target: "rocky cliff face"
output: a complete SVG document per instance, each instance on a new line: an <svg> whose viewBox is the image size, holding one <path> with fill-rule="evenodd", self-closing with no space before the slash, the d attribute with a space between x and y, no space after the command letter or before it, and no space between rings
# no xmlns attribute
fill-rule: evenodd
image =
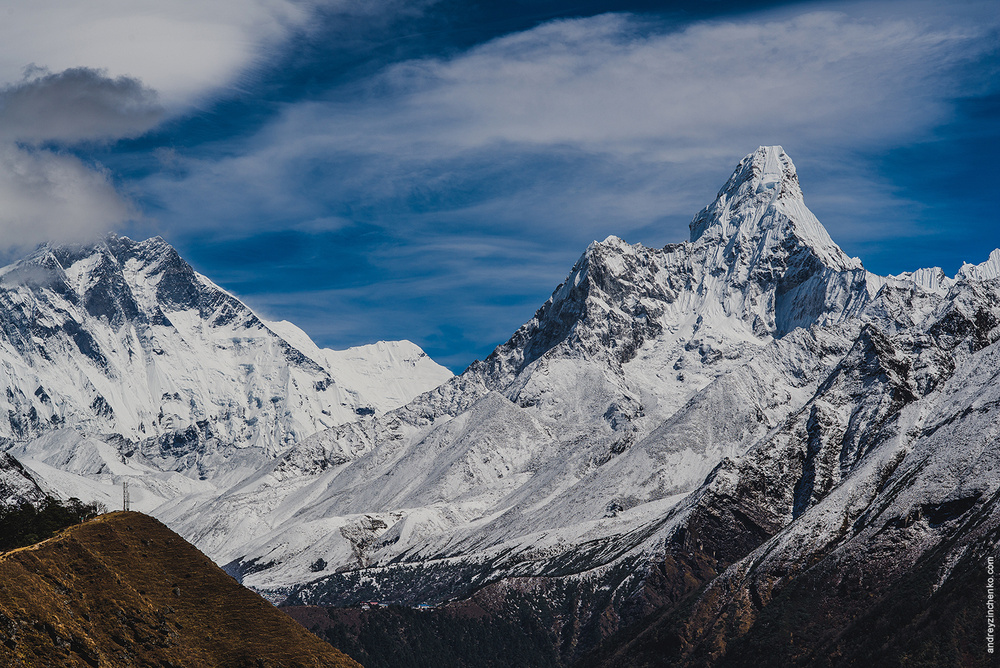
<svg viewBox="0 0 1000 668"><path fill-rule="evenodd" d="M721 558L705 589L681 605L660 607L655 620L607 642L604 654L588 663L612 665L655 665L666 655L677 665L849 665L862 660L891 666L913 661L936 665L992 665L978 618L985 618L987 569L1000 541L995 415L1000 284L990 279L955 282L945 294L884 288L877 299L879 320L866 323L849 351L803 408L738 460L723 462L697 496L673 552L683 550Z"/></svg>
<svg viewBox="0 0 1000 668"><path fill-rule="evenodd" d="M0 511L18 507L24 503L35 505L39 504L45 500L46 494L31 474L13 457L6 453L0 453Z"/></svg>

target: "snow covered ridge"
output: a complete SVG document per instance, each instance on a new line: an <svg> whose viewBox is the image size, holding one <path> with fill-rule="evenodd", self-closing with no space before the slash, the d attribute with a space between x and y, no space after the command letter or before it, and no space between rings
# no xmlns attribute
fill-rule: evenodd
<svg viewBox="0 0 1000 668"><path fill-rule="evenodd" d="M70 272L78 261L36 258L15 285L33 285L55 261L66 276L62 293L51 277L27 291L48 310L47 356L25 357L24 371L40 376L57 353L62 367L87 379L116 412L111 416L76 408L91 436L82 442L75 430L49 431L10 449L48 484L65 491L122 479L147 480L148 508L245 582L277 599L330 603L371 600L432 604L525 576L546 576L551 601L575 587L589 588L605 602L581 608L580 629L597 619L638 619L662 598L651 571L666 562L689 583L704 583L705 572L766 573L850 548L861 554L890 535L893 551L910 559L946 539L965 545L956 528L966 511L994 513L998 494L995 402L975 399L995 394L1000 323L1000 252L950 278L935 268L882 278L842 252L805 205L793 164L779 147L762 147L744 158L714 201L693 218L690 240L654 250L613 237L590 245L552 295L511 338L458 376L419 386L403 365L369 365L348 374L341 363L400 359L390 347L338 355L319 351L288 323L266 323L193 272L143 260L135 242L108 241L113 261L145 276L131 298L87 301L101 258ZM195 389L153 407L133 398L120 409L81 337L63 315L91 308L103 326L86 330L106 360L142 359L146 378ZM205 370L157 363L193 342L241 370L229 377L207 360ZM30 382L11 390L25 395L21 414L53 423ZM377 404L373 367L387 374L400 405ZM103 438L104 425L119 420L145 435ZM147 433L161 411L186 431ZM72 406L89 406L97 400L81 379ZM186 413L191 399L214 410L215 421ZM141 389L123 360L113 372ZM201 385L204 374L218 374L220 381Z"/></svg>
<svg viewBox="0 0 1000 668"><path fill-rule="evenodd" d="M158 237L139 242L114 235L88 246L44 246L25 259L0 270L0 406L0 434L29 466L37 464L72 487L66 474L114 476L162 471L181 477L178 490L187 492L201 480L234 482L306 436L363 415L381 413L403 404L452 376L409 341L382 342L345 351L321 350L294 324L265 322L235 297L193 270L170 245ZM88 438L104 442L104 446L82 447ZM165 498L152 494L152 505Z"/></svg>
<svg viewBox="0 0 1000 668"><path fill-rule="evenodd" d="M534 316L484 360L400 408L318 432L219 496L179 499L156 512L248 584L277 596L296 590L300 600L338 602L386 597L410 603L445 599L508 576L587 572L633 558L646 563L689 524L706 523L726 481L739 491L759 472L753 459L787 423L801 425L781 450L798 462L807 459L809 424L842 420L843 452L773 482L782 501L763 513L758 538L779 530L845 480L869 452L857 436L892 414L892 397L931 397L969 352L993 344L1000 315L990 272L996 258L949 279L936 269L878 278L842 251L805 205L793 163L780 147L762 147L744 158L714 201L693 218L690 241L653 250L612 237L592 244ZM866 404L862 392L844 391L835 410L809 403L842 374L894 378L886 404ZM919 365L903 364L911 352Z"/></svg>
<svg viewBox="0 0 1000 668"><path fill-rule="evenodd" d="M6 453L0 453L0 512L17 507L24 503L39 504L45 500L45 491L39 486L37 482L18 460Z"/></svg>

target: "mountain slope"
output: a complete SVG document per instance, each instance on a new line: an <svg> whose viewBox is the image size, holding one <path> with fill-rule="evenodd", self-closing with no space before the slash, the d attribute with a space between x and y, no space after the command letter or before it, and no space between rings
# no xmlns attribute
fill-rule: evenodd
<svg viewBox="0 0 1000 668"><path fill-rule="evenodd" d="M868 329L798 419L727 468L728 483L700 500L701 513L717 516L727 508L749 517L775 517L772 527L686 607L667 609L638 633L608 643L609 654L595 665L659 665L667 655L675 665L852 665L861 660L887 665L992 665L976 621L986 608L984 585L989 561L1000 542L996 412L1000 358L997 280L959 281L921 323L894 331ZM736 530L724 537L726 543L739 542L749 532ZM714 549L714 543L704 539L697 549ZM721 493L742 488L756 493ZM958 616L941 615L942 608Z"/></svg>
<svg viewBox="0 0 1000 668"><path fill-rule="evenodd" d="M360 665L309 634L295 622L229 578L207 558L155 520L137 513L114 513L67 530L54 539L0 555L0 660L4 665L117 666L155 665L170 666L356 666Z"/></svg>
<svg viewBox="0 0 1000 668"><path fill-rule="evenodd" d="M27 258L0 271L0 382L7 390L0 397L0 435L15 447L15 455L30 466L52 467L62 485L106 502L107 490L129 475L144 491L139 503L148 510L177 493L190 493L200 479L222 487L232 484L313 432L367 415L391 410L452 376L410 342L382 342L345 351L321 350L294 324L265 322L243 303L196 272L160 237L138 242L114 235L89 246L43 247ZM77 457L74 436L108 444L86 464L66 465L60 458ZM100 470L117 468L122 470L91 488L87 483ZM167 472L157 483L144 484L151 471ZM171 472L179 472L194 482L168 481ZM84 475L72 480L59 472Z"/></svg>
<svg viewBox="0 0 1000 668"><path fill-rule="evenodd" d="M859 315L871 302L873 281L860 262L843 254L804 205L793 164L780 147L762 147L744 159L713 202L692 220L691 241L658 249L631 246L614 237L590 246L546 304L504 344L459 376L395 411L321 432L295 446L278 461L209 502L211 521L198 520L207 497L193 498L162 510L162 516L257 588L281 591L317 577L312 565L320 558L332 572L374 567L400 573L399 583L415 576L408 569L433 562L474 571L488 580L508 574L544 572L549 562L587 545L604 545L595 566L650 541L672 506L693 490L724 457L737 456L802 405L851 346ZM446 585L421 591L437 600L458 594ZM339 602L367 595L347 588Z"/></svg>
<svg viewBox="0 0 1000 668"><path fill-rule="evenodd" d="M203 481L162 470L169 458L160 441L119 461L101 438L68 451L61 430L11 450L54 477L138 476L145 468L160 470L157 514L245 583L276 601L334 607L372 600L410 605L451 602L442 614L472 615L485 621L472 636L496 641L496 629L531 629L510 643L558 665L738 665L745 655L782 664L820 665L873 653L901 663L904 649L885 632L886 615L898 613L914 629L930 622L919 607L954 591L962 611L972 610L967 588L996 541L994 501L998 493L994 405L1000 333L1000 254L949 279L936 267L889 277L874 276L840 250L805 205L793 164L780 147L761 147L743 159L713 202L693 218L690 241L653 250L612 237L592 244L534 316L484 360L394 410L356 413L355 418L303 438L245 476L226 445L197 448L199 466L220 467ZM352 609L329 617L352 620L351 643L404 637L392 630L358 634L385 622ZM811 602L822 607L827 632L808 622L782 650L768 653ZM304 357L330 359L277 324ZM383 648L363 647L366 656L387 656ZM965 622L947 627L965 638Z"/></svg>
<svg viewBox="0 0 1000 668"><path fill-rule="evenodd" d="M38 504L45 500L46 494L31 474L13 457L6 453L0 453L0 511L18 507L25 502L32 505Z"/></svg>
<svg viewBox="0 0 1000 668"><path fill-rule="evenodd" d="M906 582L916 570L938 569L941 588L968 581L969 544L986 545L983 532L956 539L951 529L993 494L992 465L966 447L924 470L927 422L961 383L970 383L969 397L992 383L996 362L988 355L1000 337L1000 294L989 261L947 279L939 269L877 277L840 251L804 205L791 161L778 147L763 147L743 160L716 199L691 223L691 241L654 250L612 239L591 246L536 316L484 361L398 410L318 433L219 497L163 510L245 582L291 604L349 605L362 599L416 604L464 599L501 626L520 619L549 632L563 666L585 658L614 665L660 665L666 655L683 666L741 661L727 645L764 648L776 640L763 620L795 608L768 608L785 584L800 593L829 579L794 580L799 570L818 562L840 583L902 545L908 557L894 569L868 571L876 581ZM914 490L910 506L882 515L896 485ZM868 613L868 602L851 607L833 595L824 604L847 611L839 621ZM967 404L941 420L971 424L976 408ZM876 537L898 524L911 532L885 545ZM810 663L818 654L786 654L789 663ZM198 507L212 508L212 521L198 523ZM993 430L982 424L977 431L987 448ZM922 517L930 531L909 535ZM948 564L966 564L950 582Z"/></svg>

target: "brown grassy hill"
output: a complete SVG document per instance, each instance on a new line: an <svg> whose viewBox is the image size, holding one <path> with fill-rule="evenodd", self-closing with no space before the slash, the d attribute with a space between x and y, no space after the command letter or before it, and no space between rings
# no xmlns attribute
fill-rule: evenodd
<svg viewBox="0 0 1000 668"><path fill-rule="evenodd" d="M181 667L360 667L355 661L313 636L289 617L231 578L200 552L156 520L141 513L111 513L69 529L48 541L0 555L0 666Z"/></svg>

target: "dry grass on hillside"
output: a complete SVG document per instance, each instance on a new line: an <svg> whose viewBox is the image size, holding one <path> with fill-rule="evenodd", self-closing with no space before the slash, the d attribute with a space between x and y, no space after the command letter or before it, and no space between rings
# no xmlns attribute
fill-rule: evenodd
<svg viewBox="0 0 1000 668"><path fill-rule="evenodd" d="M200 552L156 520L140 513L111 513L69 529L48 541L0 555L0 666L96 667L173 666L278 667L359 667L357 663L320 640L257 595L237 583Z"/></svg>

